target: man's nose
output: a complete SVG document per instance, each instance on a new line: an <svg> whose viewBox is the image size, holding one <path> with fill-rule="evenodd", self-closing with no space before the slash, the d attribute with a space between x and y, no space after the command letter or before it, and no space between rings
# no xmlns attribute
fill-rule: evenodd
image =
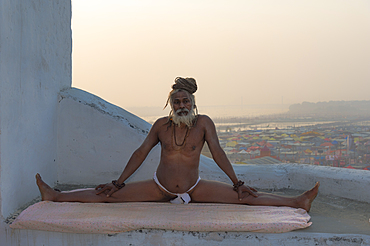
<svg viewBox="0 0 370 246"><path fill-rule="evenodd" d="M184 108L185 106L186 105L182 102L180 102L180 108Z"/></svg>

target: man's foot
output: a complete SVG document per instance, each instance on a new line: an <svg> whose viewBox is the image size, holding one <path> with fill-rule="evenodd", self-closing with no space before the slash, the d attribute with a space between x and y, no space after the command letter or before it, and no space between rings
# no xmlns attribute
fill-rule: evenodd
<svg viewBox="0 0 370 246"><path fill-rule="evenodd" d="M42 201L56 201L57 193L56 191L55 191L48 185L42 180L40 174L37 173L36 176L36 183L40 191L42 199Z"/></svg>
<svg viewBox="0 0 370 246"><path fill-rule="evenodd" d="M298 207L301 208L305 209L308 213L310 211L311 205L313 201L316 197L318 193L318 191L320 184L318 181L313 188L305 192L301 195L298 198Z"/></svg>

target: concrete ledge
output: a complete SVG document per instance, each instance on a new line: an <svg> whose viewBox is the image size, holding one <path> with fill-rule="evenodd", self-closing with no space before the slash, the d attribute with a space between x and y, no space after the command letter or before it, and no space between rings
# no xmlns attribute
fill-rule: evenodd
<svg viewBox="0 0 370 246"><path fill-rule="evenodd" d="M355 200L370 203L370 194L369 190L370 184L370 172L365 170L357 170L342 168L296 164L290 165L288 164L287 168L288 174L288 179L290 180L292 189L307 189L307 184L309 185L314 183L319 180L321 184L320 189L321 194L336 196Z"/></svg>
<svg viewBox="0 0 370 246"><path fill-rule="evenodd" d="M351 234L306 233L301 231L279 234L225 232L192 232L159 230L139 230L123 233L111 235L99 234L73 234L26 230L12 230L7 227L5 237L0 238L0 245L100 245L104 245L117 246L115 245L150 246L156 245L165 246L195 245L212 246L231 246L280 245L290 246L303 245L334 245L338 246L343 245L370 245L370 236Z"/></svg>
<svg viewBox="0 0 370 246"><path fill-rule="evenodd" d="M87 92L83 90L76 88L70 88L65 90L64 90L59 93L59 98L60 96L59 102L65 99L71 99L76 102L90 107L98 111L103 114L107 115L117 120L122 122L131 128L136 129L138 134L142 134L146 135L151 127L151 124L150 124L137 116L127 111L122 108L108 102L93 94Z"/></svg>
<svg viewBox="0 0 370 246"><path fill-rule="evenodd" d="M316 166L305 164L266 164L264 165L233 165L235 171L239 178L247 182L247 184L260 189L283 189L285 188L299 190L306 190L312 188L317 181L320 181L320 194L329 195L352 199L358 201L370 203L370 194L369 190L370 184L370 172L365 170L358 170L321 166ZM229 183L231 182L226 175L222 172L212 160L206 157L201 157L201 177L206 179L223 181Z"/></svg>

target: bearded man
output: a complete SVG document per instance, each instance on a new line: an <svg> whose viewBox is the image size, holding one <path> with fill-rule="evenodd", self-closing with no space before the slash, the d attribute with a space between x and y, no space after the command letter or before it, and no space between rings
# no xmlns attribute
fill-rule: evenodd
<svg viewBox="0 0 370 246"><path fill-rule="evenodd" d="M110 183L98 185L95 190L87 190L65 193L55 191L42 180L39 174L36 175L36 181L41 193L42 200L61 202L140 202L150 201L180 203L198 202L207 203L224 203L274 206L287 206L297 208L302 208L309 212L312 203L318 192L319 182L311 189L296 197L286 197L260 192L251 187L246 186L243 181L238 180L231 164L219 143L214 122L207 116L198 114L194 96L197 86L195 79L177 77L173 86L165 107L170 103L171 109L169 116L158 119L153 125L142 145L133 153L119 178ZM199 176L199 164L202 147L207 142L213 158L219 167L227 174L233 185L215 181L202 180ZM160 162L152 180L124 183L141 165L152 148L159 143L161 144L161 153Z"/></svg>

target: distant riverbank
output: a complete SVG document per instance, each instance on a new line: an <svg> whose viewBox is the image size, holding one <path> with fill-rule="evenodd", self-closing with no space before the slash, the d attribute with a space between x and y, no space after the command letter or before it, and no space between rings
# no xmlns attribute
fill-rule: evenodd
<svg viewBox="0 0 370 246"><path fill-rule="evenodd" d="M247 124L235 123L217 123L215 124L218 131L225 131L228 129L232 131L236 131L257 130L280 129L290 129L298 127L311 126L322 124L332 124L337 122L335 121L306 121L302 122L298 121L291 120L293 121L279 122L269 122L267 121L262 123L256 124L251 124L245 123Z"/></svg>

